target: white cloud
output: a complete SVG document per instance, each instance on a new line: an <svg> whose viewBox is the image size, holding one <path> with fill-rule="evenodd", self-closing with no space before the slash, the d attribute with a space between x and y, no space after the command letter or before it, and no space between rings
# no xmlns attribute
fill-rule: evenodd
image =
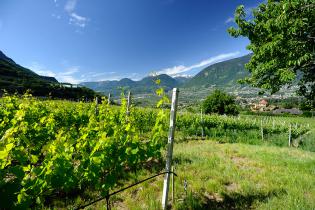
<svg viewBox="0 0 315 210"><path fill-rule="evenodd" d="M158 74L167 74L171 76L177 76L185 72L187 72L191 70L209 65L215 63L231 58L236 57L241 52L233 52L231 53L222 54L212 57L211 57L196 64L190 65L192 66L187 66L181 65L163 69L158 71L155 71L157 75Z"/></svg>
<svg viewBox="0 0 315 210"><path fill-rule="evenodd" d="M78 73L80 67L78 66L73 66L66 69L65 70L64 72L60 72L56 73L54 71L50 70L37 62L32 62L31 65L27 66L29 69L42 76L45 76L54 77L60 82L64 82L68 83L77 84L84 81L83 79L78 79L72 74Z"/></svg>
<svg viewBox="0 0 315 210"><path fill-rule="evenodd" d="M39 70L35 71L34 69L35 73L36 73L42 76L54 77L57 75L55 73L49 70Z"/></svg>
<svg viewBox="0 0 315 210"><path fill-rule="evenodd" d="M177 66L166 68L156 72L157 75L160 74L177 75L176 74L188 71L190 70L190 68L182 65L178 65L180 66Z"/></svg>
<svg viewBox="0 0 315 210"><path fill-rule="evenodd" d="M75 12L76 7L77 3L77 0L67 0L66 4L65 5L64 9L67 13L69 16L69 24L77 26L81 28L85 28L89 20L88 18L78 14L78 13Z"/></svg>
<svg viewBox="0 0 315 210"><path fill-rule="evenodd" d="M131 73L128 75L121 75L114 71L106 72L91 72L84 74L77 75L80 71L80 66L71 66L67 68L62 72L55 72L36 62L33 62L28 68L40 75L47 76L55 77L59 82L63 82L75 84L82 83L80 82L95 81L118 80L126 77L135 80L139 80L143 78L143 74L135 73ZM205 60L203 60L195 64L189 66L181 65L176 66L163 69L158 71L154 71L154 75L161 74L167 74L174 77L179 76L190 77L189 71L194 70L198 70L198 68L204 67L209 65L215 63L229 59L237 56L240 52L233 52L231 53L222 54L215 56L211 57Z"/></svg>
<svg viewBox="0 0 315 210"><path fill-rule="evenodd" d="M96 72L88 71L90 72L86 73L80 75L80 79L77 79L81 82L101 81L112 80L119 80L123 78L122 76L117 74L118 73L113 71L107 72Z"/></svg>
<svg viewBox="0 0 315 210"><path fill-rule="evenodd" d="M143 78L143 74L136 73L120 74L119 73L114 71L109 71L111 72L99 72L101 73L95 72L90 72L85 74L81 74L80 76L81 82L88 82L95 81L93 82L105 81L120 80L124 78L128 78L136 81L139 80L141 80Z"/></svg>
<svg viewBox="0 0 315 210"><path fill-rule="evenodd" d="M56 76L57 80L63 82L74 84L77 84L84 81L83 79L77 79L75 75L74 74L78 73L80 68L79 66L72 66L67 68L66 68L64 72L58 73Z"/></svg>
<svg viewBox="0 0 315 210"><path fill-rule="evenodd" d="M49 70L40 64L36 62L32 62L31 65L30 65L26 67L38 74L44 76L55 77L56 75L53 71Z"/></svg>
<svg viewBox="0 0 315 210"><path fill-rule="evenodd" d="M138 73L131 73L130 77L127 77L133 80L139 81L140 80L143 78L143 75Z"/></svg>
<svg viewBox="0 0 315 210"><path fill-rule="evenodd" d="M79 15L73 12L70 15L69 23L80 27L83 28L86 26L88 19L85 17Z"/></svg>
<svg viewBox="0 0 315 210"><path fill-rule="evenodd" d="M92 77L92 78L106 76L116 74L116 72L111 71L113 72L109 72L95 73L91 73L93 74L89 76Z"/></svg>
<svg viewBox="0 0 315 210"><path fill-rule="evenodd" d="M51 16L54 18L59 19L57 20L61 19L61 15L58 15L53 13Z"/></svg>
<svg viewBox="0 0 315 210"><path fill-rule="evenodd" d="M67 76L71 75L75 73L79 72L79 68L81 67L78 66L74 66L67 68L65 71L65 72L60 73L60 75Z"/></svg>
<svg viewBox="0 0 315 210"><path fill-rule="evenodd" d="M81 82L85 81L83 80L77 79L74 77L70 75L60 75L56 77L58 81L65 82L65 83L78 84Z"/></svg>
<svg viewBox="0 0 315 210"><path fill-rule="evenodd" d="M77 0L68 0L66 3L64 8L66 12L71 13L73 12L76 6L77 2Z"/></svg>
<svg viewBox="0 0 315 210"><path fill-rule="evenodd" d="M226 19L225 24L227 24L233 22L234 22L234 17L228 17L230 18Z"/></svg>
<svg viewBox="0 0 315 210"><path fill-rule="evenodd" d="M191 78L194 76L187 74L177 74L179 75L175 75L175 77L182 77Z"/></svg>

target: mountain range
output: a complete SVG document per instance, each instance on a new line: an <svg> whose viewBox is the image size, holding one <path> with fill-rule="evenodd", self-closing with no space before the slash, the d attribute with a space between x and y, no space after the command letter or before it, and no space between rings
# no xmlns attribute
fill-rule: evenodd
<svg viewBox="0 0 315 210"><path fill-rule="evenodd" d="M157 88L163 87L165 91L168 91L175 87L179 87L186 90L196 91L211 87L215 87L224 88L238 86L237 80L249 75L244 66L251 59L251 54L214 64L207 67L191 78L181 77L172 77L166 74L152 76L148 76L138 81L136 81L126 78L116 81L82 82L78 88L69 88L62 85L53 77L48 77L39 75L32 71L17 64L10 58L0 51L0 90L4 89L10 93L18 92L19 93L24 93L28 88L32 90L33 95L44 96L50 95L60 98L76 98L88 95L89 97L93 97L95 95L92 90L105 94L110 93L114 95L120 95L121 90L130 91L134 94L147 94L154 93ZM160 85L156 84L156 79L160 79Z"/></svg>
<svg viewBox="0 0 315 210"><path fill-rule="evenodd" d="M0 95L5 91L9 93L15 93L24 94L27 90L31 90L31 93L36 96L47 96L59 98L67 98L78 99L82 97L93 98L95 94L94 91L85 87L74 88L70 88L66 87L61 84L53 77L42 76L37 74L31 70L23 67L14 62L11 58L7 57L1 50L0 52Z"/></svg>
<svg viewBox="0 0 315 210"><path fill-rule="evenodd" d="M128 90L135 94L152 93L159 87L155 84L155 80L160 79L161 81L160 87L162 87L167 91L168 91L175 87L179 87L188 89L191 88L206 88L212 86L221 87L223 88L228 87L232 87L238 85L237 81L249 75L249 71L245 70L245 64L251 59L251 54L249 54L244 56L237 58L221 62L211 65L202 70L192 78L182 77L172 77L166 74L163 74L155 76L150 76L146 77L139 81L134 81L130 79L126 78L116 81L85 82L79 84L100 92L107 94L110 93L115 95L120 93L122 89L124 90Z"/></svg>
<svg viewBox="0 0 315 210"><path fill-rule="evenodd" d="M249 72L245 68L245 64L248 63L252 55L250 54L244 56L232 59L214 64L207 67L201 71L188 81L183 84L183 87L192 88L190 87L199 88L212 86L223 87L229 87L233 86L238 85L237 81L247 76L249 76Z"/></svg>
<svg viewBox="0 0 315 210"><path fill-rule="evenodd" d="M144 78L139 81L135 81L127 78L122 79L118 81L111 81L89 82L84 82L79 85L85 86L94 90L98 92L101 92L106 94L110 93L115 95L119 94L123 90L130 91L135 94L154 93L155 90L160 87L163 87L165 91L168 91L175 87L177 87L185 83L189 79L184 77L177 77L173 78L166 74L160 74L162 75L150 76ZM159 78L161 84L157 85L156 82Z"/></svg>

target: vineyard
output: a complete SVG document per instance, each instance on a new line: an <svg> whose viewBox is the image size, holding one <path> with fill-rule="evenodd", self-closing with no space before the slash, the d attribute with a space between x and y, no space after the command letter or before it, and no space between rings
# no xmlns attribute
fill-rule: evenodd
<svg viewBox="0 0 315 210"><path fill-rule="evenodd" d="M105 195L114 188L131 173L142 169L155 161L162 161L162 155L167 143L167 137L169 117L169 110L160 108L156 109L129 107L123 96L119 107L104 103L91 103L48 100L40 100L26 94L23 98L15 96L5 96L1 99L0 104L0 208L44 208L52 198L61 198L70 194L83 193L86 188L100 192ZM305 123L296 123L292 120L286 122L282 119L255 118L246 116L234 117L211 115L202 116L197 114L179 113L177 117L176 129L178 141L186 141L190 139L214 139L223 142L233 142L242 141L237 136L241 135L243 143L258 144L264 142L281 146L288 146L288 136L293 139L300 139L295 146L303 145L302 137L310 131L310 125ZM169 102L161 92L161 99L157 107Z"/></svg>

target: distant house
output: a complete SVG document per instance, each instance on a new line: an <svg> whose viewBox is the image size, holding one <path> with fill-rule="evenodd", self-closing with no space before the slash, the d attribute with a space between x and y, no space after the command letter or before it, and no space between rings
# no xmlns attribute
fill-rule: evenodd
<svg viewBox="0 0 315 210"><path fill-rule="evenodd" d="M259 101L259 106L262 107L267 107L268 105L268 101L264 99L263 99Z"/></svg>
<svg viewBox="0 0 315 210"><path fill-rule="evenodd" d="M303 114L303 112L301 110L294 108L290 109L277 109L273 111L273 114L283 114L285 113L297 115Z"/></svg>
<svg viewBox="0 0 315 210"><path fill-rule="evenodd" d="M274 107L267 108L268 106L268 101L265 99L261 99L263 100L260 100L258 104L256 103L252 104L251 106L251 110L254 111L269 111L274 109Z"/></svg>

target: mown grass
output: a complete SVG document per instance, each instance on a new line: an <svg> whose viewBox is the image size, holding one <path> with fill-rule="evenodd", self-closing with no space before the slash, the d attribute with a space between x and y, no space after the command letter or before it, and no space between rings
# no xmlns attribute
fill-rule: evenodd
<svg viewBox="0 0 315 210"><path fill-rule="evenodd" d="M175 178L175 203L171 205L172 209L286 209L315 209L315 155L314 153L294 148L283 148L268 146L245 145L240 143L236 144L222 144L211 141L204 141L200 140L176 144L174 148L174 160L178 177ZM111 198L113 209L161 209L160 201L162 192L163 177L160 177L155 180L150 181L123 192ZM142 171L136 176L139 180L150 175L155 172ZM100 202L86 209L104 209L105 202ZM187 180L188 186L186 192L184 191L183 180Z"/></svg>

